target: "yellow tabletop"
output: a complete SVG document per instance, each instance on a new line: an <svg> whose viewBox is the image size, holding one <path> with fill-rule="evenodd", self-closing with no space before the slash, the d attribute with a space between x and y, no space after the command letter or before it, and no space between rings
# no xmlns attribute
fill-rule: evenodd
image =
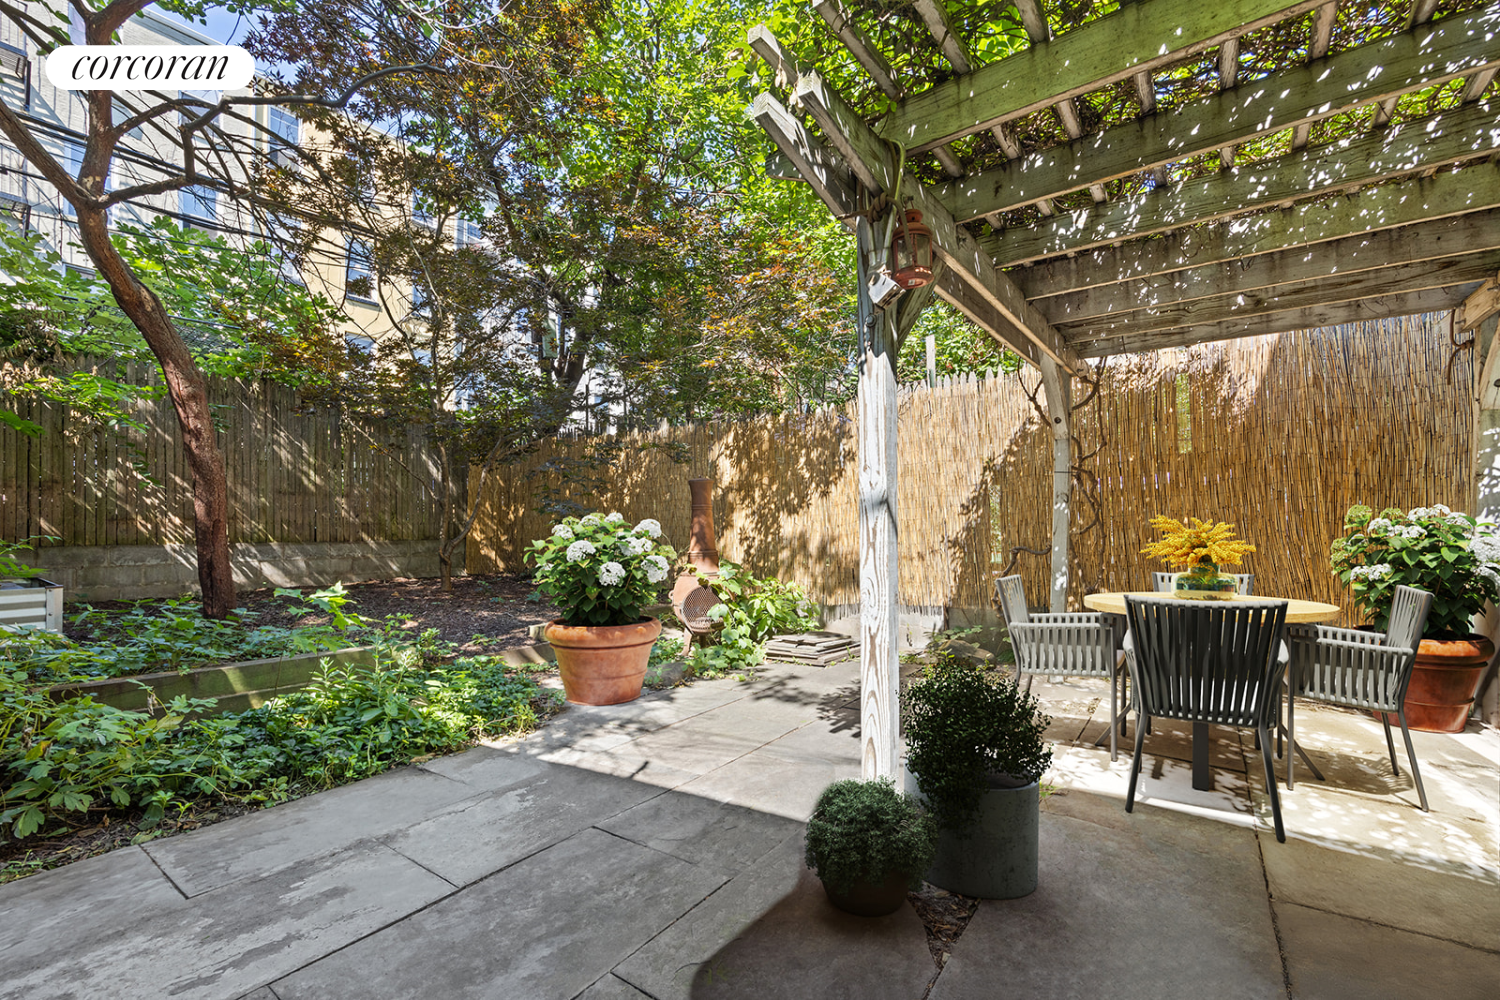
<svg viewBox="0 0 1500 1000"><path fill-rule="evenodd" d="M1338 606L1320 602L1262 596L1233 595L1230 600L1243 602L1248 601L1287 600L1288 606L1285 621L1290 624L1301 624L1325 622L1337 618L1341 612ZM1122 615L1126 614L1124 593L1096 593L1085 596L1083 602L1086 607L1094 611ZM1132 592L1130 596L1140 598L1160 598L1171 599L1171 593L1154 592ZM1216 603L1212 601L1201 601L1205 604Z"/></svg>

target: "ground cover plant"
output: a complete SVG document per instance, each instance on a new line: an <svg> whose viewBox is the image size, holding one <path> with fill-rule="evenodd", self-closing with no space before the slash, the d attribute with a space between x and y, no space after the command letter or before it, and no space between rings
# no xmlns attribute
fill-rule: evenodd
<svg viewBox="0 0 1500 1000"><path fill-rule="evenodd" d="M775 635L813 631L821 627L818 608L797 585L770 578L756 578L737 563L722 560L718 577L699 576L699 582L713 590L722 603L710 609L708 615L719 623L710 642L695 646L690 664L695 675L708 678L735 675L748 676L763 660L766 641Z"/></svg>
<svg viewBox="0 0 1500 1000"><path fill-rule="evenodd" d="M0 882L75 858L48 851L48 842L91 824L125 826L135 843L219 809L273 804L467 746L479 739L526 732L558 707L558 695L492 656L475 656L441 664L411 648L385 647L372 667L325 668L309 687L243 712L193 717L212 703L179 697L159 717L111 708L82 695L56 701L40 690L22 670L0 671L0 837L8 840Z"/></svg>
<svg viewBox="0 0 1500 1000"><path fill-rule="evenodd" d="M81 603L70 617L70 625L90 635L86 641L44 632L21 633L0 640L0 668L24 672L32 681L53 683L137 675L310 652L322 652L368 644L391 632L392 626L354 613L345 588L338 584L305 596L298 590L277 589L277 596L292 599L286 608L293 622L280 625L256 623L257 614L241 607L222 620L203 617L194 600L137 601L123 611L106 612ZM319 616L316 623L299 621L310 614Z"/></svg>

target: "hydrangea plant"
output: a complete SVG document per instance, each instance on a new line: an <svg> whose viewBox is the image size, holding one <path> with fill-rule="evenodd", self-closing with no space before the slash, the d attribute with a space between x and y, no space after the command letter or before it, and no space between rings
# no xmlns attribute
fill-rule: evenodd
<svg viewBox="0 0 1500 1000"><path fill-rule="evenodd" d="M666 581L676 553L663 539L660 522L649 518L631 527L619 513L595 514L564 520L553 526L550 536L532 542L526 557L536 568L535 580L541 590L562 610L562 624L576 626L624 625L642 620L641 608L657 602L661 585Z"/></svg>
<svg viewBox="0 0 1500 1000"><path fill-rule="evenodd" d="M1390 507L1376 517L1369 506L1353 505L1345 516L1343 535L1332 540L1329 563L1342 582L1351 588L1356 602L1378 630L1386 628L1396 586L1403 584L1431 592L1434 597L1424 633L1429 638L1457 638L1470 633L1470 620L1500 593L1500 540L1494 526L1441 504L1405 511Z"/></svg>

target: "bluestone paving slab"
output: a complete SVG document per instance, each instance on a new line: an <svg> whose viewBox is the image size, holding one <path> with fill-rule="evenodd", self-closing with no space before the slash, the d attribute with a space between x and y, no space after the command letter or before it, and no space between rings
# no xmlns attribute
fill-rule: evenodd
<svg viewBox="0 0 1500 1000"><path fill-rule="evenodd" d="M46 964L5 971L6 996L40 998L198 998L224 1000L240 996L383 927L453 891L447 883L381 845L365 842L339 852L196 897L155 902L114 926L87 937L65 932L51 938L54 947Z"/></svg>
<svg viewBox="0 0 1500 1000"><path fill-rule="evenodd" d="M183 901L182 895L139 847L130 847L6 884L0 887L0 984L22 981L23 977L40 974L68 950L69 942L101 939L136 921L173 908Z"/></svg>
<svg viewBox="0 0 1500 1000"><path fill-rule="evenodd" d="M700 774L698 769L684 770L670 766L637 749L631 743L612 750L589 750L563 746L546 750L540 754L539 759L556 764L584 769L665 789L676 788ZM522 748L516 748L521 752L527 752Z"/></svg>
<svg viewBox="0 0 1500 1000"><path fill-rule="evenodd" d="M1244 774L1214 769L1215 789L1207 791L1193 789L1190 763L1143 753L1142 768L1138 781L1135 814L1161 809L1211 817L1218 821L1250 828L1257 826L1253 806ZM1053 762L1042 780L1058 789L1077 791L1107 798L1122 817L1128 789L1131 757L1123 752L1117 761L1111 763L1107 748L1058 746L1053 749Z"/></svg>
<svg viewBox="0 0 1500 1000"><path fill-rule="evenodd" d="M678 725L668 729L645 736L606 753L625 755L637 755L673 769L699 775L707 772L756 749L761 745L760 741L702 731L695 732L685 731Z"/></svg>
<svg viewBox="0 0 1500 1000"><path fill-rule="evenodd" d="M269 987L262 987L244 995L238 1000L279 1000L274 993Z"/></svg>
<svg viewBox="0 0 1500 1000"><path fill-rule="evenodd" d="M750 1000L849 998L853 1000L917 1000L936 970L926 946L924 926L908 904L890 917L875 919L853 917L833 909L815 876L804 868L801 835L792 836L757 865L738 876L615 968L615 974L657 1000L743 999Z"/></svg>
<svg viewBox="0 0 1500 1000"><path fill-rule="evenodd" d="M861 762L861 750L857 714L851 709L851 715L822 719L785 735L759 749L756 753L766 753L779 757L800 760L820 760L838 763Z"/></svg>
<svg viewBox="0 0 1500 1000"><path fill-rule="evenodd" d="M1500 991L1500 955L1372 923L1286 903L1275 905L1294 997L1298 1000L1351 997L1361 1000L1409 1000L1418 996L1447 1000L1492 1000ZM1466 915L1454 913L1453 920L1468 919Z"/></svg>
<svg viewBox="0 0 1500 1000"><path fill-rule="evenodd" d="M802 829L801 823L791 819L693 794L666 792L597 824L600 829L693 863L737 871L754 864L789 836Z"/></svg>
<svg viewBox="0 0 1500 1000"><path fill-rule="evenodd" d="M403 768L204 828L189 834L150 842L145 849L187 896L194 896L244 878L261 876L297 862L334 852L361 840L382 836L477 795L474 787L419 768Z"/></svg>
<svg viewBox="0 0 1500 1000"><path fill-rule="evenodd" d="M672 731L689 734L704 734L741 739L757 745L768 743L815 721L819 718L817 709L812 706L781 702L749 704L747 700L742 700L709 711L688 719L672 727Z"/></svg>
<svg viewBox="0 0 1500 1000"><path fill-rule="evenodd" d="M701 796L804 822L811 814L818 797L829 784L842 779L859 777L861 767L857 761L837 761L778 754L766 748L731 761L679 787L678 792Z"/></svg>
<svg viewBox="0 0 1500 1000"><path fill-rule="evenodd" d="M396 850L456 885L466 885L661 793L660 788L579 768L547 763L544 770L525 783L466 801L461 808L452 809L387 837L387 842Z"/></svg>
<svg viewBox="0 0 1500 1000"><path fill-rule="evenodd" d="M281 1000L424 997L547 1000L572 1000L667 924L694 907L723 883L721 875L591 828L272 984Z"/></svg>
<svg viewBox="0 0 1500 1000"><path fill-rule="evenodd" d="M1056 813L1052 798L1045 800L1041 819L1040 880L1037 891L1022 899L981 902L931 993L932 1000L993 1000L1001 983L1006 995L1036 1000L1071 1000L1076 997L1106 996L1116 1000L1211 997L1238 1000L1285 1000L1283 972L1254 833L1210 820L1160 811L1132 816L1130 826L1118 827L1118 803L1101 799L1088 806L1086 792L1068 795L1078 813L1098 812L1111 826Z"/></svg>
<svg viewBox="0 0 1500 1000"><path fill-rule="evenodd" d="M577 1000L653 1000L614 975L607 975L600 979L578 996Z"/></svg>

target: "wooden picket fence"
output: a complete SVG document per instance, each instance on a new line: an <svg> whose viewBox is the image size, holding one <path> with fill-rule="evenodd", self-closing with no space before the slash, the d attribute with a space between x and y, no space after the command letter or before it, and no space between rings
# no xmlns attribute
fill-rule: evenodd
<svg viewBox="0 0 1500 1000"><path fill-rule="evenodd" d="M1454 348L1446 313L1225 342L1115 359L1098 369L1099 392L1075 384L1075 420L1084 471L1072 512L1071 605L1093 590L1148 589L1153 568L1139 550L1154 537L1147 522L1157 513L1228 520L1259 550L1245 560L1260 593L1348 603L1327 565L1328 548L1350 504L1408 507L1441 502L1462 510L1471 504L1472 351ZM522 569L524 545L548 532L551 520L535 509L538 487L550 485L585 508L622 511L630 519L656 517L679 548L688 540L688 477L713 477L720 553L758 573L796 581L828 605L858 602L856 442L852 407L732 423L709 423L629 435L611 471L571 488L550 470L589 459L600 440L563 437L489 478L469 547L470 572ZM1049 557L1013 549L1047 549L1050 540L1051 448L1034 370L982 379L960 378L902 392L899 404L900 601L907 605L980 607L990 603L994 576L1014 560L1034 603L1045 603Z"/></svg>
<svg viewBox="0 0 1500 1000"><path fill-rule="evenodd" d="M294 391L270 382L253 383L211 378L210 397L219 443L226 462L231 505L230 542L341 542L421 540L438 538L440 507L432 495L439 475L422 429L353 419L334 408L304 406ZM9 541L51 535L57 545L144 545L191 542L193 535L192 476L182 448L175 414L168 399L136 402L132 412L141 429L111 429L47 401L14 394L0 403L44 429L37 438L0 426L0 536ZM113 371L112 377L140 384L160 384L159 373L152 366L80 361L75 368Z"/></svg>

